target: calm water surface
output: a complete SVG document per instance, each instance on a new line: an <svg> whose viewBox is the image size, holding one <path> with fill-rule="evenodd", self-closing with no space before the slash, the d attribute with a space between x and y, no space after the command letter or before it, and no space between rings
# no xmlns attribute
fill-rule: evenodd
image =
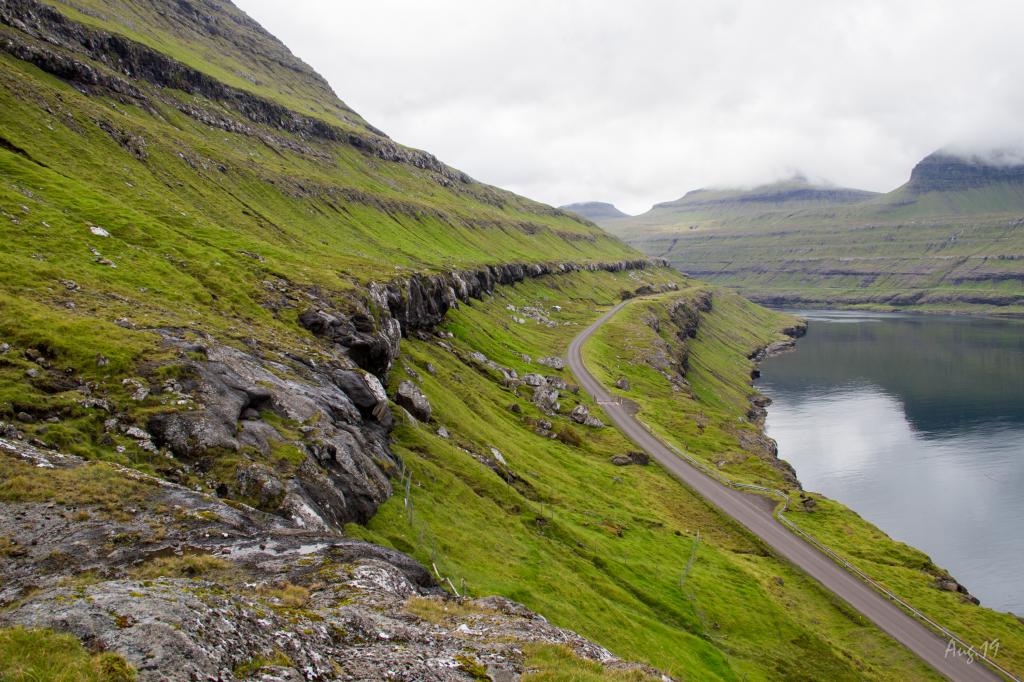
<svg viewBox="0 0 1024 682"><path fill-rule="evenodd" d="M768 409L767 432L778 441L780 456L793 464L804 487L843 502L893 537L923 550L989 607L1024 615L1024 321L823 311L791 311L809 320L809 334L798 342L798 350L765 360L758 387L775 401Z"/></svg>

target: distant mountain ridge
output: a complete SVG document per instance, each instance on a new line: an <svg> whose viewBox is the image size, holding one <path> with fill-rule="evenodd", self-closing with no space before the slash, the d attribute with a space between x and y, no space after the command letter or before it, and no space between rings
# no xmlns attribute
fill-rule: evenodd
<svg viewBox="0 0 1024 682"><path fill-rule="evenodd" d="M594 219L602 226L650 254L665 258L681 271L722 285L733 286L752 299L777 304L838 306L855 305L1024 314L1024 162L1011 150L969 154L940 149L915 165L907 183L885 194L812 183L801 177L748 189L699 189L673 201L656 204L649 212L627 219Z"/></svg>
<svg viewBox="0 0 1024 682"><path fill-rule="evenodd" d="M768 204L778 204L795 202L810 203L857 203L878 196L877 192L812 183L802 176L797 176L788 180L757 186L748 190L742 189L724 189L704 188L691 191L678 200L656 204L652 209L681 208L759 203Z"/></svg>
<svg viewBox="0 0 1024 682"><path fill-rule="evenodd" d="M565 205L558 207L562 210L569 211L594 222L601 220L625 218L631 217L629 215L621 211L611 203L594 201L582 202Z"/></svg>

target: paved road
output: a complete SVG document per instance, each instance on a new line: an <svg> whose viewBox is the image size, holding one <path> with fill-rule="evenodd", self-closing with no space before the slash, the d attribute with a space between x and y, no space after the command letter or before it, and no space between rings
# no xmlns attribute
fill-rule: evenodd
<svg viewBox="0 0 1024 682"><path fill-rule="evenodd" d="M788 560L841 598L949 679L966 682L999 680L1003 679L979 662L968 664L965 658L945 655L947 642L810 545L789 531L766 510L754 502L749 495L725 486L688 464L632 417L587 370L582 360L581 349L586 340L605 322L623 307L623 302L604 315L574 339L568 351L568 365L585 391L601 404L611 421L635 443L678 479L760 538L779 556Z"/></svg>

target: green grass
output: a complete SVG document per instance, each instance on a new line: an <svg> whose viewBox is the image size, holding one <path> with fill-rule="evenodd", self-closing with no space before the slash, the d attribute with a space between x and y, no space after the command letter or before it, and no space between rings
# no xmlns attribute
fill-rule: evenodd
<svg viewBox="0 0 1024 682"><path fill-rule="evenodd" d="M52 502L71 507L87 505L106 515L119 518L131 516L126 510L132 506L142 507L152 495L157 482L149 480L137 480L127 477L125 473L104 462L96 462L77 467L51 469L38 467L0 452L0 502Z"/></svg>
<svg viewBox="0 0 1024 682"><path fill-rule="evenodd" d="M17 628L0 628L0 682L131 682L137 678L135 672L120 655L112 653L93 654L87 651L75 637L65 634L58 634L48 630Z"/></svg>
<svg viewBox="0 0 1024 682"><path fill-rule="evenodd" d="M638 417L670 443L737 481L773 487L786 487L786 481L761 434L759 426L748 419L749 398L756 393L749 383L753 366L748 356L755 350L781 338L778 330L796 323L792 317L761 308L728 291L696 284L679 293L634 302L600 328L584 348L584 359L593 374L616 395L639 404ZM710 291L712 295L712 313L702 315L696 338L681 341L669 317L669 308L681 300L694 310L694 300ZM687 352L686 385L673 386L650 362L660 351L669 358ZM612 387L620 377L628 378L630 389L625 391Z"/></svg>
<svg viewBox="0 0 1024 682"><path fill-rule="evenodd" d="M178 102L237 117L220 103L139 83L150 98L146 108L97 95L91 96L5 53L0 58L0 234L0 340L13 348L0 356L0 420L11 422L22 412L34 418L19 429L54 446L91 459L109 459L153 473L168 474L179 465L141 449L136 441L103 428L111 413L88 402L104 400L124 425L144 426L153 413L181 409L169 392L135 402L125 377L155 386L174 376L184 361L162 345L156 329L174 329L199 342L207 335L237 347L258 348L266 357L319 357L323 351L297 321L313 294L349 309L353 293L370 280L387 281L417 273L479 267L506 261L608 261L637 257L638 253L598 230L522 197L475 182L442 185L432 173L406 164L381 161L345 144L299 139L278 130L261 129L255 134L228 133L180 113ZM321 102L328 109L342 105L332 98L318 99L325 85L239 50L245 39L222 51L230 35L210 38L143 3L86 0L58 6L72 17L121 32L202 68L214 77L259 71L257 79L284 104ZM297 453L281 448L267 462L278 468L292 467ZM235 28L273 53L276 49L251 26ZM121 138L135 139L142 155L121 145ZM39 352L48 365L41 368L26 354ZM93 226L109 231L109 238L92 234Z"/></svg>
<svg viewBox="0 0 1024 682"><path fill-rule="evenodd" d="M757 434L755 426L740 420L754 391L749 385L750 363L744 361L747 350L776 339L771 330L792 324L791 318L750 304L735 294L714 290L714 311L690 343L690 392L673 390L667 381L645 363L657 343L678 343L668 329L666 312L671 300L680 296L693 298L706 288L699 285L672 297L635 301L600 329L583 350L588 366L609 388L620 375L630 379L630 391L610 390L639 404L638 417L663 438L735 481L791 490L791 485L762 450L759 457L744 451L739 436ZM788 518L905 600L977 647L996 640L1002 642L998 662L1012 670L1024 670L1024 629L1016 616L975 606L960 595L938 589L938 578L949 574L919 550L892 539L845 506L814 494L817 505L809 512L792 493ZM659 318L663 331L657 335L644 320ZM758 321L752 328L745 329L742 320Z"/></svg>
<svg viewBox="0 0 1024 682"><path fill-rule="evenodd" d="M233 574L232 563L211 555L205 554L186 554L182 556L174 556L160 557L150 560L133 570L132 576L141 579L154 579L162 577L179 578L200 578L222 582Z"/></svg>
<svg viewBox="0 0 1024 682"><path fill-rule="evenodd" d="M493 373L470 365L432 342L408 341L405 357L433 405L436 424L402 423L396 428L394 448L411 474L412 522L401 494L386 503L366 527L349 526L350 534L406 551L450 577L459 590L464 580L471 595L502 594L537 610L557 625L572 628L627 659L644 661L683 679L721 680L798 678L873 679L930 679L930 674L918 661L787 564L772 558L756 541L714 511L656 466L614 467L609 458L633 448L616 430L574 426L583 436L579 447L534 434L538 413L524 388L516 395ZM580 274L523 283L451 313L444 327L456 336L449 343L464 357L474 350L520 372L557 373L525 363L518 353L538 357L562 354L573 336L619 298L620 291L649 283L656 288L673 276L657 271L631 275ZM723 314L721 329L739 323L742 338L774 337L774 330L758 328L762 320ZM558 326L513 322L524 306L543 306ZM562 393L562 416L550 418L556 427L570 423L565 414L579 401L602 413L587 397L568 391ZM679 581L699 530L701 538L693 568L682 590ZM492 446L500 451L508 466L500 476L489 467ZM735 341L743 350L735 362L751 369L743 342ZM435 435L440 424L451 432L448 440ZM407 378L403 369L395 371L394 382ZM674 280L688 290L690 282Z"/></svg>
<svg viewBox="0 0 1024 682"><path fill-rule="evenodd" d="M524 648L528 672L522 677L525 682L597 682L610 680L620 682L658 682L661 677L645 674L640 671L627 671L608 669L600 663L583 659L576 655L567 645L532 645Z"/></svg>
<svg viewBox="0 0 1024 682"><path fill-rule="evenodd" d="M1024 670L1024 625L1016 615L977 606L967 601L960 594L939 589L936 580L950 575L920 550L894 540L863 519L855 511L814 493L815 507L809 511L794 503L787 517L803 530L835 550L848 561L935 621L943 625L980 651L984 644L998 641L1000 645L995 660L1004 667L1019 674Z"/></svg>
<svg viewBox="0 0 1024 682"><path fill-rule="evenodd" d="M271 128L245 134L212 128L180 112L185 104L234 118L222 103L144 85L147 105L84 93L5 53L0 58L0 318L0 340L12 347L0 356L0 420L11 421L25 411L24 434L94 460L110 460L197 484L171 463L103 425L115 413L122 424L143 424L155 412L179 409L165 393L134 401L126 377L154 386L183 373L183 359L163 347L154 329L172 328L199 342L207 336L284 360L289 354L319 360L324 351L295 321L314 295L343 307L365 282L512 261L596 262L636 257L637 252L594 228L534 202L476 182L443 184L429 171L371 157L348 145L301 139ZM402 422L395 431L395 448L413 477L411 521L400 495L385 504L369 525L349 532L410 552L478 594L503 593L611 648L619 655L649 662L683 679L929 679L930 673L908 653L719 515L656 467L614 467L608 460L631 447L614 429L593 430L553 417L561 441L536 435L537 409L489 372L470 366L436 344L409 338L402 348L452 439L437 437L434 426ZM445 323L460 354L474 349L515 370L554 373L520 358L561 354L574 334L628 290L671 283L692 289L693 283L665 270L624 273L576 273L501 289L495 297L454 310ZM659 402L652 412L709 461L724 449L742 457L723 466L761 481L779 474L763 457L743 458L737 447L756 430L744 422L746 352L773 334L776 317L723 295L690 348L690 396L673 415L655 375L637 374L634 381ZM236 86L345 127L361 126L315 79L237 47L252 38L254 49L280 56L280 48L249 26L220 40L129 0L75 0L56 5L74 19L115 30ZM52 500L110 514L145 501L148 483L131 481L108 463L45 471L2 457L0 500L11 503ZM94 658L61 637L14 632L9 641L36 640L69 668L94 665ZM557 674L590 675L600 672L557 651L534 654ZM268 588L265 596L284 610L303 608L309 593L288 584ZM518 324L505 307L543 304L559 325ZM224 569L192 559L147 567L159 574L188 575ZM296 452L279 448L267 463L286 471L295 464ZM242 453L212 453L227 476ZM701 543L684 587L678 581L700 531ZM586 398L567 390L562 397L563 413L582 401L601 414ZM492 447L500 450L508 465L494 473ZM250 672L275 662L257 660Z"/></svg>

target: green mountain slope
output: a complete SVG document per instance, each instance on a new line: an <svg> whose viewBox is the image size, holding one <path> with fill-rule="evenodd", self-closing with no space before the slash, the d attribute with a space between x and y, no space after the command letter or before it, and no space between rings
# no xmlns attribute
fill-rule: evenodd
<svg viewBox="0 0 1024 682"><path fill-rule="evenodd" d="M937 153L917 164L907 184L885 195L810 185L800 181L736 191L697 191L631 219L597 221L648 253L666 258L684 272L737 289L756 300L775 304L910 307L925 310L969 310L977 312L1020 313L1024 306L1024 166L986 162Z"/></svg>
<svg viewBox="0 0 1024 682"><path fill-rule="evenodd" d="M636 399L693 454L745 480L794 485L751 412L751 355L794 321L664 268L584 219L473 180L430 155L392 142L335 97L325 82L256 24L222 0L0 0L0 512L0 658L36 680L62 665L99 680L141 679L381 679L398 665L413 680L441 667L456 680L531 669L542 679L658 679L653 670L625 663L505 600L458 601L441 591L510 597L622 655L669 670L681 679L932 679L920 661L655 468L610 461L630 448L619 432L572 416L579 405L600 418L600 408L577 393L556 359L575 334L616 300L646 294L598 345L594 362L644 388ZM912 549L875 540L908 583L961 617L952 595L929 587L941 571ZM1012 645L1000 616L976 609L973 616ZM840 507L822 532L839 532L852 516ZM89 650L47 630L74 633Z"/></svg>

